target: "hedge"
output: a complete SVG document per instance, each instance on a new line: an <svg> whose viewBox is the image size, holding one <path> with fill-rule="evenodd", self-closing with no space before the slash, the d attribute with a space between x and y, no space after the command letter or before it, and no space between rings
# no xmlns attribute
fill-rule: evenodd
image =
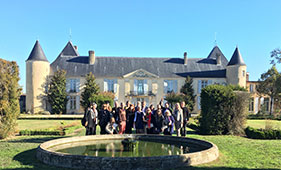
<svg viewBox="0 0 281 170"><path fill-rule="evenodd" d="M81 128L81 125L77 125L75 126L69 126L63 127L56 129L50 129L34 130L20 130L19 133L21 136L26 135L24 136L39 135L55 135L62 136L67 135L72 133L77 129Z"/></svg>
<svg viewBox="0 0 281 170"><path fill-rule="evenodd" d="M253 128L248 126L245 130L246 135L248 138L257 139L281 139L281 130L269 129L259 129Z"/></svg>

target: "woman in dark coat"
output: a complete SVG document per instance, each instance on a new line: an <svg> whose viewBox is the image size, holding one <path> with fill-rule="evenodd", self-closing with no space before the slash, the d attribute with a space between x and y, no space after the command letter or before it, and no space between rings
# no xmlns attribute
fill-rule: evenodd
<svg viewBox="0 0 281 170"><path fill-rule="evenodd" d="M168 110L165 111L164 122L164 135L172 135L174 131L174 124L175 120L170 111Z"/></svg>
<svg viewBox="0 0 281 170"><path fill-rule="evenodd" d="M132 130L134 122L135 112L135 108L133 104L130 104L129 108L126 110L126 115L127 117L126 122L127 120L126 127L125 133L128 134L132 134Z"/></svg>
<svg viewBox="0 0 281 170"><path fill-rule="evenodd" d="M144 133L144 123L145 119L144 114L141 109L141 107L137 107L137 111L135 113L134 124L136 129L136 133Z"/></svg>
<svg viewBox="0 0 281 170"><path fill-rule="evenodd" d="M110 113L107 109L107 105L105 104L103 104L103 108L100 111L98 115L100 129L100 131L101 129L100 134L106 134L106 132L105 128L108 123L110 120Z"/></svg>
<svg viewBox="0 0 281 170"><path fill-rule="evenodd" d="M156 134L161 134L159 133L163 132L164 120L164 116L163 116L161 108L159 110L158 108L154 114L155 123L155 127L154 132Z"/></svg>

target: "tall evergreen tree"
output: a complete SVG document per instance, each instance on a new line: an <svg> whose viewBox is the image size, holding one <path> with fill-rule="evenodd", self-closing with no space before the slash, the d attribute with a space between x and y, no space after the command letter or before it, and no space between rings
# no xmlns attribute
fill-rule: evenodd
<svg viewBox="0 0 281 170"><path fill-rule="evenodd" d="M10 135L14 133L15 130L17 117L20 112L19 102L19 98L21 93L21 89L18 83L19 79L19 70L18 66L15 62L11 62L1 59L0 60L0 139L5 138Z"/></svg>
<svg viewBox="0 0 281 170"><path fill-rule="evenodd" d="M66 84L66 79L65 74L66 76L66 71L62 70L58 70L58 71L54 73L54 75L51 79L48 90L47 95L48 101L50 104L52 109L52 113L59 114L65 114L66 112L67 99Z"/></svg>
<svg viewBox="0 0 281 170"><path fill-rule="evenodd" d="M269 96L270 96L271 100L270 105L270 114L273 114L273 104L274 99L279 98L281 97L279 95L281 91L280 86L281 88L281 83L280 78L281 80L281 75L278 71L275 66L272 66L268 71L262 74L260 79L259 80L259 85L257 86L257 90L259 94L265 94Z"/></svg>
<svg viewBox="0 0 281 170"><path fill-rule="evenodd" d="M188 75L185 81L185 83L182 87L180 91L183 95L183 100L185 101L186 105L189 109L191 111L193 110L195 103L195 98L193 86L192 87L193 79L190 77Z"/></svg>
<svg viewBox="0 0 281 170"><path fill-rule="evenodd" d="M95 98L95 96L99 94L100 90L98 85L96 84L94 75L93 75L91 71L90 73L86 75L86 82L81 95L82 99L80 102L82 107L86 110L86 108L90 105L91 99Z"/></svg>

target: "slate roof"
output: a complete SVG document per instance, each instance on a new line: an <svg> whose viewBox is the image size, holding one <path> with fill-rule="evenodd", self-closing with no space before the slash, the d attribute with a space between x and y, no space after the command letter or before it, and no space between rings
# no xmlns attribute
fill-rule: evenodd
<svg viewBox="0 0 281 170"><path fill-rule="evenodd" d="M37 61L48 61L44 53L38 40L36 40L36 42L27 60L26 61L32 60Z"/></svg>
<svg viewBox="0 0 281 170"><path fill-rule="evenodd" d="M245 62L244 62L239 50L237 46L231 58L229 64L228 62L228 66L233 65L246 65Z"/></svg>
<svg viewBox="0 0 281 170"><path fill-rule="evenodd" d="M78 52L74 47L71 41L70 40L59 55L59 57L62 56L60 57L69 56L79 56L79 53Z"/></svg>
<svg viewBox="0 0 281 170"><path fill-rule="evenodd" d="M217 46L213 48L213 49L207 58L188 58L187 65L184 65L183 57L181 58L151 58L129 57L116 57L96 56L95 64L91 65L88 62L89 56L70 56L58 57L51 65L52 70L63 69L67 71L67 77L76 76L84 76L91 71L96 77L121 77L136 70L141 69L145 70L162 78L168 78L185 77L188 75L192 77L207 77L222 78L226 77L226 66L228 62ZM216 60L214 57L216 53L221 53L221 57L222 61L221 65L217 65Z"/></svg>

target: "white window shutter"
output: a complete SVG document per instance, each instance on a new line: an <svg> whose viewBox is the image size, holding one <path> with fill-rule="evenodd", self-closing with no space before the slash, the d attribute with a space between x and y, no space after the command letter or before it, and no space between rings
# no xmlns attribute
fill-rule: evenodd
<svg viewBox="0 0 281 170"><path fill-rule="evenodd" d="M260 98L256 97L255 96L254 105L254 112L257 113L258 111L258 99Z"/></svg>
<svg viewBox="0 0 281 170"><path fill-rule="evenodd" d="M70 79L66 79L66 92L69 93L70 91Z"/></svg>
<svg viewBox="0 0 281 170"><path fill-rule="evenodd" d="M201 85L202 87L201 82L202 84L201 80L198 80L198 86L197 91L198 89L198 94L202 93L201 92Z"/></svg>
<svg viewBox="0 0 281 170"><path fill-rule="evenodd" d="M197 99L197 106L198 110L201 110L201 96L198 96Z"/></svg>
<svg viewBox="0 0 281 170"><path fill-rule="evenodd" d="M80 79L76 79L76 92L79 92L80 90Z"/></svg>
<svg viewBox="0 0 281 170"><path fill-rule="evenodd" d="M108 83L107 79L104 79L104 90L105 92L108 91Z"/></svg>
<svg viewBox="0 0 281 170"><path fill-rule="evenodd" d="M208 85L211 85L212 84L212 80L208 80Z"/></svg>
<svg viewBox="0 0 281 170"><path fill-rule="evenodd" d="M134 80L134 90L136 93L137 89L137 80Z"/></svg>
<svg viewBox="0 0 281 170"><path fill-rule="evenodd" d="M173 90L176 94L178 90L178 84L177 80L174 80L173 85Z"/></svg>
<svg viewBox="0 0 281 170"><path fill-rule="evenodd" d="M117 93L117 79L114 79L113 84L114 82L114 93Z"/></svg>
<svg viewBox="0 0 281 170"><path fill-rule="evenodd" d="M148 91L148 84L146 78L144 81L144 93L147 93Z"/></svg>
<svg viewBox="0 0 281 170"><path fill-rule="evenodd" d="M264 98L262 96L260 99L260 103L261 105L264 104Z"/></svg>
<svg viewBox="0 0 281 170"><path fill-rule="evenodd" d="M66 107L67 110L70 110L70 96L68 96L67 99L68 99Z"/></svg>
<svg viewBox="0 0 281 170"><path fill-rule="evenodd" d="M80 108L80 96L78 96L80 95L76 96L76 110L79 110Z"/></svg>

